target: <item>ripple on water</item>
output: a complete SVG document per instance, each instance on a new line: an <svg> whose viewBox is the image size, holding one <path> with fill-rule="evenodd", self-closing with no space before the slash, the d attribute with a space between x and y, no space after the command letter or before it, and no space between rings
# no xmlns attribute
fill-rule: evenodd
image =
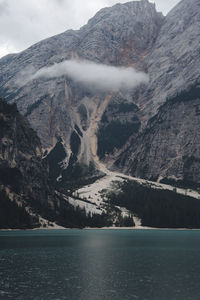
<svg viewBox="0 0 200 300"><path fill-rule="evenodd" d="M137 299L160 300L178 299L196 300L200 299L200 289L199 285L200 279L200 232L195 232L161 231L119 231L114 232L106 231L80 231L62 233L48 232L48 234L26 233L23 237L23 233L7 235L6 238L0 235L0 298L4 299L31 300L61 300L65 299L74 300L106 300L110 299L121 300Z"/></svg>

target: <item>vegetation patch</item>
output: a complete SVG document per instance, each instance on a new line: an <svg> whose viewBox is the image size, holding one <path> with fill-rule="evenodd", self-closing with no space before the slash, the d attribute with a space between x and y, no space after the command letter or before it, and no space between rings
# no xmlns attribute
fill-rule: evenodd
<svg viewBox="0 0 200 300"><path fill-rule="evenodd" d="M175 95L174 97L166 99L168 100L166 101L172 103L177 102L182 102L191 101L196 99L200 99L200 85L199 83L195 83L195 84L191 86L186 90L180 92Z"/></svg>
<svg viewBox="0 0 200 300"><path fill-rule="evenodd" d="M83 134L77 124L75 124L75 127L74 127L77 132L79 135L79 136L83 137Z"/></svg>
<svg viewBox="0 0 200 300"><path fill-rule="evenodd" d="M72 153L76 156L77 156L80 148L81 142L80 138L76 132L74 131L73 131L70 138L70 145Z"/></svg>
<svg viewBox="0 0 200 300"><path fill-rule="evenodd" d="M88 116L87 110L84 104L81 104L78 108L78 112L80 116L80 119L83 130L87 130L87 126Z"/></svg>
<svg viewBox="0 0 200 300"><path fill-rule="evenodd" d="M139 111L139 108L133 103L119 96L115 95L110 101L103 115L99 126L98 137L98 154L101 160L107 154L113 154L115 148L118 149L125 145L130 136L138 132L141 125L140 121L136 113Z"/></svg>
<svg viewBox="0 0 200 300"><path fill-rule="evenodd" d="M134 112L138 112L139 109L136 104L133 103L123 98L118 96L114 96L111 100L106 110L108 111L112 111L116 113L125 113Z"/></svg>
<svg viewBox="0 0 200 300"><path fill-rule="evenodd" d="M101 159L106 156L104 155L107 153L113 153L115 148L120 149L125 143L128 139L133 133L138 132L140 125L140 123L122 123L118 120L115 120L110 123L106 126L101 127L98 132L98 155Z"/></svg>
<svg viewBox="0 0 200 300"><path fill-rule="evenodd" d="M23 204L19 206L15 202L10 200L5 191L0 191L0 228L3 229L24 229L31 228L39 226L39 221L37 217L30 216L26 211L24 206Z"/></svg>
<svg viewBox="0 0 200 300"><path fill-rule="evenodd" d="M66 194L64 191L66 186L68 191L69 189L73 191L78 188L82 187L82 186L90 184L94 182L98 179L104 176L104 175L99 172L95 170L95 166L91 161L88 167L87 165L86 165L82 163L78 163L76 157L72 154L70 158L69 163L67 169L63 170L62 173L62 180L59 184L59 189L61 188L65 188L61 191Z"/></svg>
<svg viewBox="0 0 200 300"><path fill-rule="evenodd" d="M66 155L66 153L61 140L57 142L55 146L50 152L44 159L44 160L48 162L49 168L49 173L51 180L56 181L57 177L61 174L62 169L60 163L65 159Z"/></svg>
<svg viewBox="0 0 200 300"><path fill-rule="evenodd" d="M4 184L3 185L7 186L11 186L14 192L18 193L20 192L20 188L22 177L22 175L19 169L15 167L16 168L12 168L6 167L1 166L0 171L0 182Z"/></svg>
<svg viewBox="0 0 200 300"><path fill-rule="evenodd" d="M66 203L63 210L62 209L60 217L62 221L63 219L63 225L61 220L60 225L71 228L75 228L94 227L99 227L99 228L107 226L112 226L112 224L109 220L106 213L102 213L101 215L88 213L86 211L84 208L77 207L73 207L70 203Z"/></svg>
<svg viewBox="0 0 200 300"><path fill-rule="evenodd" d="M124 207L131 211L141 219L142 219L142 225L145 226L160 228L200 228L200 200L196 199L186 196L178 194L174 191L152 189L149 185L142 185L138 183L131 181L127 181L123 183L119 183L119 187L122 191L118 193L112 192L107 196L110 203L119 206Z"/></svg>
<svg viewBox="0 0 200 300"><path fill-rule="evenodd" d="M184 188L185 190L185 188L198 190L200 189L200 185L197 183L186 179L180 180L176 180L172 178L164 178L159 182L161 183L174 186L175 187ZM157 181L155 180L149 179L152 181Z"/></svg>
<svg viewBox="0 0 200 300"><path fill-rule="evenodd" d="M25 114L23 115L26 117L27 117L31 114L32 114L33 111L38 108L43 101L45 99L49 96L47 95L45 95L38 100L32 104L27 107L27 110Z"/></svg>

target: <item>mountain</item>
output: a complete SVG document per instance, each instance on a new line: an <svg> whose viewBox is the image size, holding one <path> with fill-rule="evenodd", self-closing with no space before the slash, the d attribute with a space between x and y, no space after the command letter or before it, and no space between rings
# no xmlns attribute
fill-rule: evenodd
<svg viewBox="0 0 200 300"><path fill-rule="evenodd" d="M199 145L200 115L200 84L194 84L186 90L169 99L159 108L158 112L154 117L150 119L144 130L137 137L133 143L121 154L119 159L116 163L124 167L124 172L128 172L134 176L167 183L193 188L199 188L200 184L200 149Z"/></svg>
<svg viewBox="0 0 200 300"><path fill-rule="evenodd" d="M168 14L158 36L151 52L146 59L148 72L150 75L150 80L149 85L143 95L140 104L144 107L139 111L142 111L143 125L143 129L137 137L124 151L117 162L117 166L121 165L124 172L128 172L132 175L148 179L159 180L192 187L199 187L200 182L199 163L200 159L199 144L199 129L200 119L199 115L200 99L200 91L199 87L200 79L199 71L200 63L200 37L198 33L200 29L200 2L195 0L187 2L183 0Z"/></svg>
<svg viewBox="0 0 200 300"><path fill-rule="evenodd" d="M84 184L83 177L86 182L93 176L93 180L102 175L102 163L106 164L110 169L116 169L124 173L147 179L169 182L186 186L199 187L199 163L200 157L198 140L199 124L199 96L200 38L199 34L200 24L200 5L198 0L183 0L165 17L155 9L155 5L144 0L115 5L101 10L84 26L79 30L69 30L63 33L40 42L20 53L6 56L0 60L0 96L10 103L15 102L19 110L29 121L41 140L44 160L50 164L50 170L51 180L63 188L71 182ZM65 61L72 60L88 60L94 62L119 67L133 67L148 74L150 82L141 84L131 91L103 91L83 85L66 75L58 76L34 77L37 72Z"/></svg>
<svg viewBox="0 0 200 300"><path fill-rule="evenodd" d="M80 209L76 209L70 204L70 200L65 196L55 190L54 186L50 179L49 174L48 165L46 161L42 159L42 149L40 141L35 131L30 126L28 122L24 117L20 115L15 104L10 105L0 99L0 191L0 228L19 228L52 227L57 224L66 227L82 227L88 225L93 226L97 224L95 216L88 217L85 211Z"/></svg>
<svg viewBox="0 0 200 300"><path fill-rule="evenodd" d="M164 19L163 15L156 12L155 5L145 0L140 2L132 2L124 4L118 4L100 11L84 26L78 31L69 30L61 34L45 40L18 54L6 56L0 60L0 96L10 103L16 102L19 110L28 120L41 139L43 150L47 150L46 155L62 139L60 146L65 155L62 159L63 163L57 159L67 170L61 176L61 180L73 176L74 168L80 170L74 174L86 175L94 172L97 148L97 141L95 137L99 121L109 101L120 108L124 101L131 107L133 100L131 95L117 95L106 92L93 90L83 86L65 76L53 78L40 78L26 83L27 76L38 71L38 70L69 59L75 58L91 60L95 62L118 66L134 66L139 70L146 70L144 59L147 53L152 49ZM127 140L131 134L130 128L139 129L137 117L132 121L130 113L125 111L123 120L117 117L118 127L125 136L121 142L113 147L120 148ZM130 129L127 135L124 121Z"/></svg>
<svg viewBox="0 0 200 300"><path fill-rule="evenodd" d="M44 217L51 214L54 209L56 210L57 203L55 194L48 178L48 168L42 160L42 151L39 139L34 131L27 122L18 112L15 104L9 105L0 100L0 122L1 126L0 141L0 189L1 199L0 203L1 209L1 227L4 226L18 227L22 226L26 227L39 226L41 222L38 212L41 211Z"/></svg>
<svg viewBox="0 0 200 300"><path fill-rule="evenodd" d="M198 0L182 0L177 6L168 13L162 26L152 50L146 58L147 67L147 71L150 77L149 85L142 97L143 115L147 120L157 112L157 110L167 99L172 97L178 93L194 84L200 79L199 74L199 55L200 51L199 44L200 14L200 4Z"/></svg>
<svg viewBox="0 0 200 300"><path fill-rule="evenodd" d="M59 225L63 227L72 228L112 226L133 226L134 224L131 212L121 210L113 205L106 203L101 203L97 204L79 196L78 192L74 192L72 186L67 186L61 187L56 185L53 179L50 161L54 161L54 166L57 167L54 155L57 151L62 155L61 140L57 143L55 148L48 157L48 159L43 159L43 154L40 141L36 133L30 126L29 122L19 113L15 104L10 105L0 99L0 204L0 229L12 228L23 229L40 227L41 228L47 227L52 228ZM53 169L54 173L57 170Z"/></svg>

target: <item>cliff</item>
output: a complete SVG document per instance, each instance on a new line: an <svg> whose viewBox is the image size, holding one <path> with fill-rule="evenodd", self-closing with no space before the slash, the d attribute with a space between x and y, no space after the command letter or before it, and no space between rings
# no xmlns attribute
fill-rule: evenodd
<svg viewBox="0 0 200 300"><path fill-rule="evenodd" d="M146 70L145 56L151 51L164 20L162 14L156 12L155 5L145 0L114 5L113 7L105 8L98 12L87 24L77 31L69 30L63 33L40 42L27 49L19 54L7 56L0 60L0 80L1 84L0 95L10 103L16 102L20 112L27 117L31 125L38 135L41 141L43 149L50 151L61 138L65 154L63 161L64 168L68 168L68 176L71 176L71 168L80 165L82 169L86 167L95 168L94 156L96 155L93 150L97 148L97 141L91 137L97 134L98 126L93 130L95 123L109 102L107 92L102 92L87 88L70 79L67 75L53 78L39 78L26 83L26 78L40 69L70 59L83 59L115 66L133 66L138 70ZM120 95L125 101L133 102L132 96L128 93ZM128 136L124 140L124 144L127 140Z"/></svg>
<svg viewBox="0 0 200 300"><path fill-rule="evenodd" d="M183 0L165 17L156 11L155 5L145 0L119 4L100 10L87 24L77 31L69 30L61 34L39 42L21 53L7 56L0 60L0 95L5 98L7 102L16 103L19 111L25 115L41 140L47 162L54 156L54 161L50 166L51 175L54 180L64 185L73 178L81 177L98 176L99 158L110 167L116 168L132 175L157 180L174 180L199 185L199 154L197 137L199 129L198 110L199 96L190 99L189 90L196 89L200 80L199 75L200 62L199 58L200 44L200 5L198 0ZM27 82L26 78L41 69L71 59L84 59L113 66L135 67L139 71L145 71L149 76L149 83L141 85L130 92L99 91L82 85L74 80L70 79L67 75L37 78ZM187 101L181 99L177 102L176 96L180 94L184 91L188 96Z"/></svg>
<svg viewBox="0 0 200 300"><path fill-rule="evenodd" d="M159 109L157 114L149 121L144 131L135 139L134 144L129 147L120 157L116 164L124 165L124 171L128 172L134 176L142 178L195 188L200 188L200 174L199 170L200 164L200 138L199 134L200 130L200 88L199 84L195 84L173 97L168 99Z"/></svg>
<svg viewBox="0 0 200 300"><path fill-rule="evenodd" d="M20 115L15 104L9 105L0 99L0 228L29 228L53 226L56 224L66 227L80 227L87 225L88 219L84 211L74 208L68 201L68 197L64 196L60 193L56 192L54 185L49 176L49 168L47 163L42 157L43 155L40 141L35 131L30 126L28 122L24 117Z"/></svg>

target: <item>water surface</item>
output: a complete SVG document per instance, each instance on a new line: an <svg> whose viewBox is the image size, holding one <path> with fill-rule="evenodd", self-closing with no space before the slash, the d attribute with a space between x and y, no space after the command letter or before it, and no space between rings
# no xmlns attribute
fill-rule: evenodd
<svg viewBox="0 0 200 300"><path fill-rule="evenodd" d="M62 299L89 300L112 299L116 300L137 299L159 300L166 299L196 300L200 299L200 231L156 230L42 230L38 231L0 231L0 299L23 299L46 300L50 299L57 300Z"/></svg>

